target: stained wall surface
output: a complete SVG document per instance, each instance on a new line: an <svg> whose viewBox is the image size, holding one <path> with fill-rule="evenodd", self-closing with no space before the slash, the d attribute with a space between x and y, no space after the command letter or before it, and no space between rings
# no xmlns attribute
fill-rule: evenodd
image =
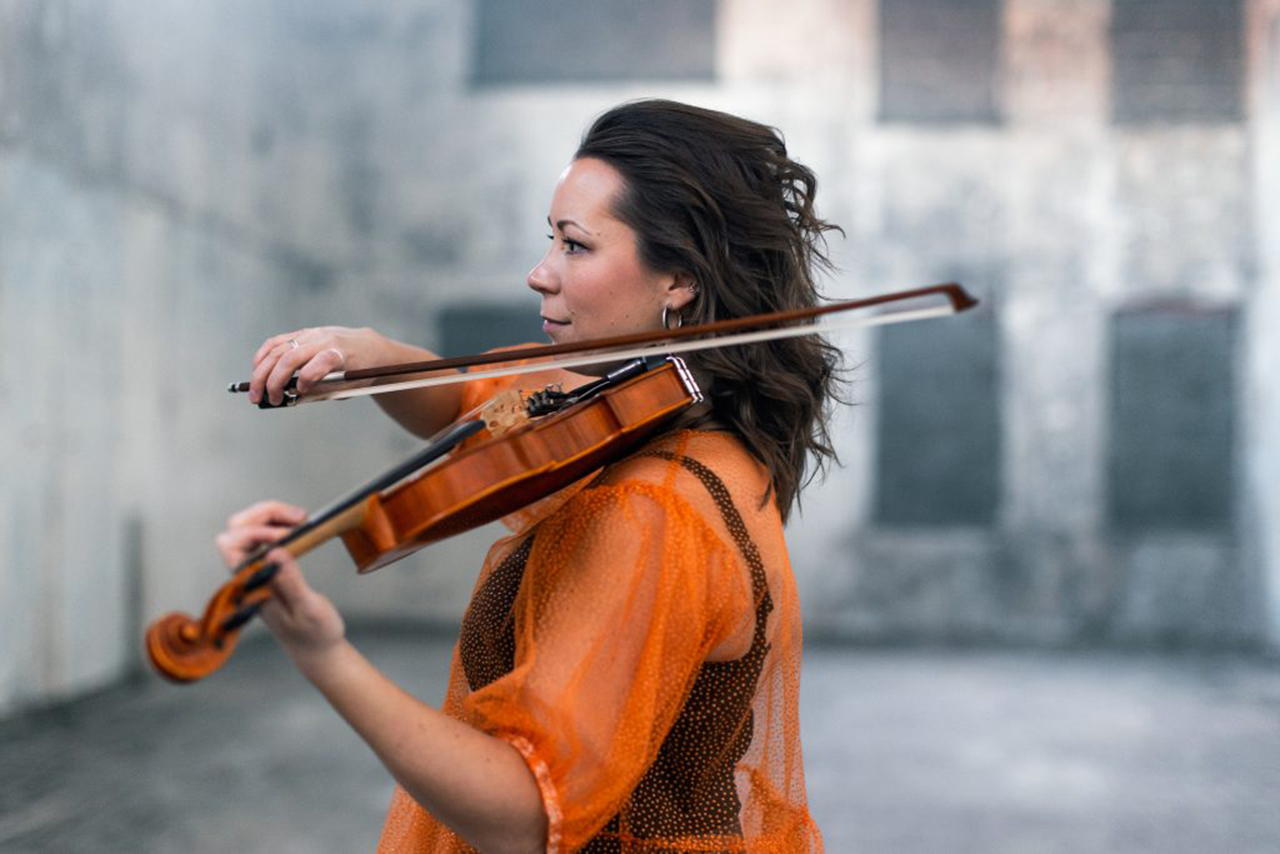
<svg viewBox="0 0 1280 854"><path fill-rule="evenodd" d="M538 301L522 281L544 249L544 218L553 183L591 117L626 98L661 95L743 114L781 127L793 154L818 171L820 211L845 227L828 293L846 297L956 277L984 299L976 317L845 335L857 405L838 412L837 439L845 464L811 490L789 534L810 633L861 641L1276 645L1280 630L1280 295L1280 4L1267 0L1206 4L1177 0L941 0L653 3L565 3L574 27L545 26L556 4L473 2L104 2L0 1L0 697L0 713L95 689L138 667L140 628L167 609L197 609L222 575L210 542L229 512L269 495L317 507L415 448L365 401L262 414L223 393L266 335L317 324L369 325L393 336L452 351L523 333ZM490 530L455 540L357 582L336 545L311 557L308 570L351 618L457 623ZM1172 377L1163 352L1187 369Z"/></svg>

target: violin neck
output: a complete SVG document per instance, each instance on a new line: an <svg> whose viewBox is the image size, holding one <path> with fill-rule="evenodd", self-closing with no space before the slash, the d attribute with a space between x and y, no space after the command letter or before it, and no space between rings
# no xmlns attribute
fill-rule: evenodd
<svg viewBox="0 0 1280 854"><path fill-rule="evenodd" d="M433 437L426 447L409 459L390 469L352 492L313 514L309 519L279 539L256 547L236 569L237 573L263 559L267 553L276 548L285 548L296 558L360 525L367 511L368 499L413 475L485 426L482 420L468 420L455 423Z"/></svg>

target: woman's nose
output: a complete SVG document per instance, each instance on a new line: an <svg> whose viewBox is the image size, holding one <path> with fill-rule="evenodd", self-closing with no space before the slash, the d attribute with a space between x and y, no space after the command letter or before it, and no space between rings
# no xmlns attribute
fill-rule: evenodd
<svg viewBox="0 0 1280 854"><path fill-rule="evenodd" d="M541 294L553 293L556 291L555 278L547 263L545 256L527 275L527 285L535 291Z"/></svg>

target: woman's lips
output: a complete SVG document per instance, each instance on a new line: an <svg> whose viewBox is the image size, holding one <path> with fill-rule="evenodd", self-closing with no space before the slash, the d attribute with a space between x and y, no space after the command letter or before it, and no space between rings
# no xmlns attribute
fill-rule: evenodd
<svg viewBox="0 0 1280 854"><path fill-rule="evenodd" d="M558 321L544 316L542 325L545 333L546 332L550 333L553 329L563 328L569 325L568 321Z"/></svg>

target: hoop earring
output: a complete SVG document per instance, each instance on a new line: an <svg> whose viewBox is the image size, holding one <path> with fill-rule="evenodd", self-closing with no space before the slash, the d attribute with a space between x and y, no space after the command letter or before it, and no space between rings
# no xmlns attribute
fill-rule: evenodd
<svg viewBox="0 0 1280 854"><path fill-rule="evenodd" d="M683 316L677 311L674 315L677 321L675 326L671 327L668 321L670 310L669 306L664 305L661 317L661 324L664 329L669 331L673 329L679 329L683 324Z"/></svg>

